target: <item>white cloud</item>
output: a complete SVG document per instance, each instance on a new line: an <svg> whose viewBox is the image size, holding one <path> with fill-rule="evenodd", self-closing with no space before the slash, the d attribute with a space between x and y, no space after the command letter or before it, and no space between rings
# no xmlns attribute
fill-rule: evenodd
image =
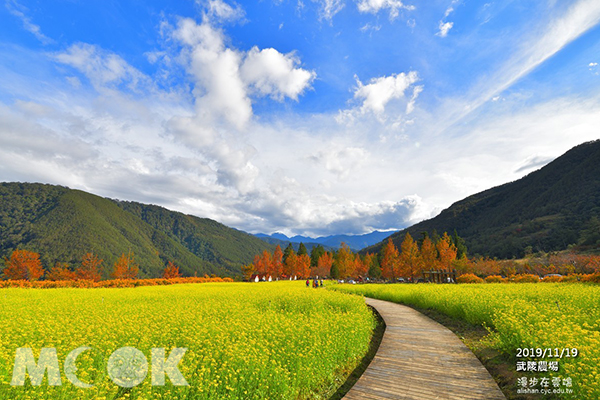
<svg viewBox="0 0 600 400"><path fill-rule="evenodd" d="M48 37L42 33L39 25L34 24L31 20L32 19L25 14L29 10L20 4L15 0L5 0L5 6L10 13L20 19L23 25L23 28L34 35L41 43L46 44L54 43L54 40Z"/></svg>
<svg viewBox="0 0 600 400"><path fill-rule="evenodd" d="M423 90L423 86L415 86L413 90L413 94L410 100L407 105L406 110L406 114L408 115L412 113L414 111L416 99Z"/></svg>
<svg viewBox="0 0 600 400"><path fill-rule="evenodd" d="M340 150L330 149L318 152L318 153L309 157L313 161L325 167L326 170L336 175L340 179L346 179L357 169L361 168L370 156L369 152L363 148L355 147L347 147Z"/></svg>
<svg viewBox="0 0 600 400"><path fill-rule="evenodd" d="M211 18L223 21L237 21L244 18L245 14L244 10L237 4L234 3L233 7L225 2L221 0L209 0L207 5L208 13ZM196 0L200 3L202 3L198 0Z"/></svg>
<svg viewBox="0 0 600 400"><path fill-rule="evenodd" d="M282 54L272 48L260 50L255 46L247 53L243 62L240 68L240 74L243 81L252 89L259 94L265 96L270 96L275 99L281 101L285 96L295 100L309 87L311 83L316 77L316 73L297 67L299 60L293 53L287 54Z"/></svg>
<svg viewBox="0 0 600 400"><path fill-rule="evenodd" d="M139 84L145 83L149 83L149 78L135 68L130 65L121 57L113 53L104 50L96 46L84 43L76 43L63 52L54 54L53 57L56 61L73 67L85 75L98 90L107 85L118 85L122 83L127 84L131 90L137 89Z"/></svg>
<svg viewBox="0 0 600 400"><path fill-rule="evenodd" d="M391 100L403 97L406 90L419 80L417 72L413 71L406 73L395 74L388 76L371 79L369 83L365 85L357 78L357 88L354 95L355 99L362 99L362 103L361 110L363 113L370 112L380 115L385 111L385 107ZM415 92L417 96L419 92Z"/></svg>
<svg viewBox="0 0 600 400"><path fill-rule="evenodd" d="M440 21L439 26L439 31L435 34L438 36L442 37L442 38L446 37L448 33L453 26L453 22L445 22Z"/></svg>
<svg viewBox="0 0 600 400"><path fill-rule="evenodd" d="M364 33L364 32L373 31L378 31L381 29L381 25L372 25L369 23L366 24L360 28L360 31Z"/></svg>
<svg viewBox="0 0 600 400"><path fill-rule="evenodd" d="M342 10L345 6L344 0L312 0L318 4L319 8L318 12L319 18L327 20L331 22L334 16ZM298 3L298 10L304 7L303 3L300 0Z"/></svg>
<svg viewBox="0 0 600 400"><path fill-rule="evenodd" d="M183 52L188 71L196 80L197 109L203 114L203 118L210 120L214 118L222 118L239 129L243 128L248 122L252 115L251 101L247 94L246 87L239 74L239 69L244 55L234 49L227 48L224 43L224 37L222 33L214 28L206 21L200 24L189 18L180 20L173 34L175 38L185 45Z"/></svg>
<svg viewBox="0 0 600 400"><path fill-rule="evenodd" d="M591 64L590 62L588 66L590 67L594 67L598 66L598 63L592 62Z"/></svg>
<svg viewBox="0 0 600 400"><path fill-rule="evenodd" d="M545 28L538 34L529 39L519 38L520 42L519 50L507 60L495 74L487 79L485 84L475 87L471 92L470 97L452 119L456 122L511 86L561 50L566 46L600 22L600 2L593 0L579 0L567 10L549 22Z"/></svg>
<svg viewBox="0 0 600 400"><path fill-rule="evenodd" d="M248 53L225 46L225 35L206 20L198 25L193 19L186 18L179 21L177 27L172 33L173 37L184 45L183 54L189 73L196 78L197 111L202 114L202 119L209 120L220 117L238 129L244 128L249 122L253 114L252 107L252 96L268 96L282 102L285 97L295 100L308 88L317 75L313 72L298 67L300 61L293 53L283 54L272 48L261 50L254 46Z"/></svg>
<svg viewBox="0 0 600 400"><path fill-rule="evenodd" d="M414 10L416 8L411 5L407 5L403 4L401 0L359 0L357 5L360 12L365 13L371 13L376 14L383 10L389 10L389 16L391 20L397 18L399 14L399 10L404 9L410 11Z"/></svg>

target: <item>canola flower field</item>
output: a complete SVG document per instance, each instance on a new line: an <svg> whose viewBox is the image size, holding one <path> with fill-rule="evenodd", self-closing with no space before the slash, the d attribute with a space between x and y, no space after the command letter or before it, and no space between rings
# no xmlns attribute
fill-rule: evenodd
<svg viewBox="0 0 600 400"><path fill-rule="evenodd" d="M514 361L514 371L518 361L558 361L559 371L541 373L523 372L518 376L527 378L529 386L531 378L552 377L571 378L573 394L559 394L559 398L590 399L600 399L600 286L577 283L553 283L489 284L480 284L437 285L433 284L394 284L336 285L334 289L341 292L358 294L383 300L410 305L424 309L432 309L458 319L488 327L491 334L485 339L493 347L510 356ZM563 358L551 357L536 357L537 349L553 349L552 354L556 355L555 349L564 354ZM534 357L516 358L519 349L534 349ZM577 357L566 357L562 349L577 349Z"/></svg>
<svg viewBox="0 0 600 400"><path fill-rule="evenodd" d="M215 283L127 288L80 289L76 288L44 289L0 288L0 397L6 399L317 399L330 396L366 354L376 320L361 298L327 290L307 288L300 282L272 282L268 283ZM167 376L165 386L152 386L150 376L133 388L120 388L107 376L107 361L113 351L128 345L142 351L150 364L152 347L165 347L167 356L172 348L188 348L177 367L190 386L174 386ZM49 386L47 376L39 386L32 386L28 378L23 386L11 386L16 348L32 348L36 361L43 347L56 347L63 383L59 386ZM81 382L95 385L90 388L77 388L64 377L63 364L68 353L81 346L92 347L77 358L76 375Z"/></svg>

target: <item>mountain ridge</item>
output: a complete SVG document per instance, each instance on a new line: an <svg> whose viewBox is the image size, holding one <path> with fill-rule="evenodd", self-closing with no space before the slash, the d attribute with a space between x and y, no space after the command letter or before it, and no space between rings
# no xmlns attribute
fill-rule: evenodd
<svg viewBox="0 0 600 400"><path fill-rule="evenodd" d="M238 275L242 264L250 263L254 254L267 250L272 251L274 247L249 234L208 219L191 216L158 206L105 198L82 191L60 186L35 183L2 182L0 186L0 258L9 257L14 249L22 248L39 253L45 269L51 268L57 262L68 263L77 268L84 253L93 252L104 260L102 275L107 278L114 262L122 253L133 252L142 277L158 277L168 261L174 262L185 276L212 274L228 276Z"/></svg>
<svg viewBox="0 0 600 400"><path fill-rule="evenodd" d="M396 231L378 231L376 230L367 234L357 235L349 235L343 234L324 236L313 238L306 236L296 235L292 237L289 237L283 233L277 232L270 235L261 233L255 234L255 236L265 240L266 238L278 240L287 243L303 243L308 246L309 244L314 245L320 244L333 249L339 248L340 244L343 242L349 246L352 250L358 250L381 241L394 233Z"/></svg>
<svg viewBox="0 0 600 400"><path fill-rule="evenodd" d="M586 239L582 235L594 218L600 217L600 139L576 146L543 167L515 181L496 186L456 202L435 217L418 223L392 235L393 242L398 246L407 232L417 239L426 231L430 236L434 230L440 234L445 231L451 233L455 230L464 239L471 254L503 258L523 257L527 252L563 250L574 244L586 244ZM363 253L378 251L384 243L379 243L361 250Z"/></svg>

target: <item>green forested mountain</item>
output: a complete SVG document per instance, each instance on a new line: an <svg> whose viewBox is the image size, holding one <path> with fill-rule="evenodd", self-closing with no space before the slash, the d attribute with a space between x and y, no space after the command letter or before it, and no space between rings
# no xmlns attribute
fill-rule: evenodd
<svg viewBox="0 0 600 400"><path fill-rule="evenodd" d="M228 275L238 274L240 265L251 262L254 255L266 249L272 251L274 247L249 234L225 226L212 220L199 218L168 210L157 206L111 200L80 191L58 186L26 183L0 183L0 258L8 257L16 247L40 253L44 268L50 268L57 262L63 262L78 266L84 253L93 252L103 259L104 275L107 276L117 258L131 250L140 266L140 276L158 277L168 261L173 261L185 276L209 274Z"/></svg>
<svg viewBox="0 0 600 400"><path fill-rule="evenodd" d="M445 231L451 233L455 230L466 242L470 255L476 254L504 258L521 257L527 252L562 250L575 243L584 249L600 246L600 159L600 141L593 141L577 146L544 167L516 181L502 185L468 197L452 205L434 218L418 223L391 236L398 247L407 232L417 239L426 231L431 235L435 229L439 234ZM381 248L383 242L362 250L373 252Z"/></svg>

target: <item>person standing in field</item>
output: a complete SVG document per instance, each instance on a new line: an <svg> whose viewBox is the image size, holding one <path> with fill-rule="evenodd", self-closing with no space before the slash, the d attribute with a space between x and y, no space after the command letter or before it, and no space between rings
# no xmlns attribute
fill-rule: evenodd
<svg viewBox="0 0 600 400"><path fill-rule="evenodd" d="M308 278L306 281L306 287L309 287L310 284L310 280Z"/></svg>

